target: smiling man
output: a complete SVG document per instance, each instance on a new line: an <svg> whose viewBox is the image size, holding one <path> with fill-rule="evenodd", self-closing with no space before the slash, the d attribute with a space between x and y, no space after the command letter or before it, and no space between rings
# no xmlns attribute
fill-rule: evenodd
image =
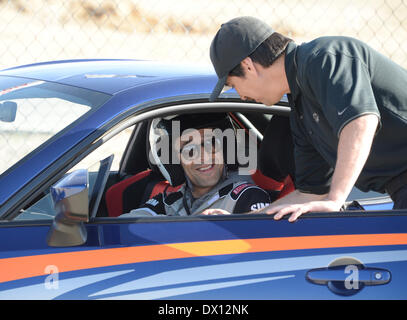
<svg viewBox="0 0 407 320"><path fill-rule="evenodd" d="M226 85L233 86L243 100L251 100L271 106L279 101L286 93L291 107L290 124L294 143L296 191L275 202L264 211L274 215L277 220L286 215L290 215L289 221L294 221L304 213L314 211L339 211L354 185L363 191L387 192L393 200L395 209L407 208L407 71L359 40L347 37L322 37L298 46L290 39L274 31L269 25L254 17L240 17L231 20L221 26L211 43L210 56L219 80L209 100L214 101Z"/></svg>
<svg viewBox="0 0 407 320"><path fill-rule="evenodd" d="M228 115L217 113L206 113L202 114L189 114L181 115L171 119L160 119L152 125L153 135L150 131L150 141L152 156L162 174L174 187L182 183L180 189L175 192L163 192L148 201L141 207L121 216L121 217L155 215L184 216L202 214L206 215L217 214L244 213L265 207L271 203L270 195L266 191L255 185L249 175L243 176L239 175L236 158L236 152L240 152L236 143L236 136L235 129ZM233 148L226 147L225 143L234 144ZM179 136L173 134L180 131Z"/></svg>

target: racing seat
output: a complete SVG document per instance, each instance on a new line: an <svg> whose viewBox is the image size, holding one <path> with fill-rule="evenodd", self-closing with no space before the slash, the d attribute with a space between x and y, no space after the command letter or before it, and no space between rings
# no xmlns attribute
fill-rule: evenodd
<svg viewBox="0 0 407 320"><path fill-rule="evenodd" d="M295 190L295 183L294 179L295 175L294 148L289 121L288 117L275 115L271 118L267 127L260 146L258 157L258 170L251 176L256 184L266 190L278 193L277 198L280 198Z"/></svg>
<svg viewBox="0 0 407 320"><path fill-rule="evenodd" d="M125 213L129 212L133 209L137 208L151 198L160 193L164 192L169 193L177 191L180 187L172 187L168 182L163 180L150 169L148 169L126 179L110 187L106 193L106 204L109 217L117 217ZM271 193L278 194L277 198L280 198L294 190L294 186L289 175L284 180L280 182L264 175L257 169L252 176L253 180L257 185ZM140 190L145 190L144 193L140 193Z"/></svg>
<svg viewBox="0 0 407 320"><path fill-rule="evenodd" d="M274 179L264 175L260 170L256 170L251 176L255 184L268 192L272 197L272 199L277 199L281 198L295 190L295 186L289 174L282 181L278 181Z"/></svg>
<svg viewBox="0 0 407 320"><path fill-rule="evenodd" d="M122 214L129 212L133 209L137 208L142 204L159 193L166 192L173 192L178 190L180 186L176 187L173 187L159 175L151 169L148 169L123 180L109 188L106 193L106 204L109 217L116 217ZM140 190L144 190L144 192L140 192Z"/></svg>

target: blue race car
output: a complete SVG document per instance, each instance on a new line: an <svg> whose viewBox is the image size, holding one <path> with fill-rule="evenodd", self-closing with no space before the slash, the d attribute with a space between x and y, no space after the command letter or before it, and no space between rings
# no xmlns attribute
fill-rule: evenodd
<svg viewBox="0 0 407 320"><path fill-rule="evenodd" d="M333 213L311 213L290 224L287 219L275 221L271 215L251 214L136 217L119 217L162 191L168 183L149 159L148 135L153 119L182 113L209 112L228 113L239 128L255 133L259 169L252 172L253 180L262 187L281 196L293 190L292 146L287 136L289 107L286 100L273 107L241 101L235 91L226 91L214 104L207 101L217 79L211 68L174 65L135 60L80 60L40 63L0 71L0 143L2 152L0 167L0 299L407 299L407 212L391 210L393 202L385 195L353 190L344 211Z"/></svg>

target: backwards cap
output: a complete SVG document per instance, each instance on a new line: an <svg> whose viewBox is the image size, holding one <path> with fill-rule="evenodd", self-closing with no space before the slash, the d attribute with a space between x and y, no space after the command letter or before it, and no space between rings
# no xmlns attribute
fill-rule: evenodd
<svg viewBox="0 0 407 320"><path fill-rule="evenodd" d="M243 60L255 51L259 45L267 39L275 31L269 26L257 18L245 16L233 19L222 25L212 41L210 48L210 57L215 70L218 77L218 81L210 97L210 101L214 101L219 96L225 85L229 73Z"/></svg>

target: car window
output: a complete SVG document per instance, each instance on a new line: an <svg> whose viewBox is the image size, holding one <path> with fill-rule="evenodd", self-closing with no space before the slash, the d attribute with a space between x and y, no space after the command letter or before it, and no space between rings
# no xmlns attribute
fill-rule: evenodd
<svg viewBox="0 0 407 320"><path fill-rule="evenodd" d="M122 131L93 151L72 168L68 170L66 174L79 169L87 169L89 176L89 195L93 194L92 193L96 178L100 168L100 161L113 154L113 162L110 169L111 174L119 170L120 161L125 149L134 127L130 127ZM48 188L41 199L20 212L22 213L13 220L37 220L52 219L56 214L50 193Z"/></svg>
<svg viewBox="0 0 407 320"><path fill-rule="evenodd" d="M350 194L349 195L347 200L364 199L374 198L379 197L387 196L387 194L384 194L372 191L368 192L365 192L361 191L355 187L354 186Z"/></svg>
<svg viewBox="0 0 407 320"><path fill-rule="evenodd" d="M55 210L50 192L46 192L45 196L44 196L39 200L31 206L25 210L18 216L13 220L34 220L53 219L57 212ZM101 168L101 161L98 161L87 168L88 172L89 192L89 202L95 202L100 190L96 190L96 186L101 184L97 182L98 174Z"/></svg>
<svg viewBox="0 0 407 320"><path fill-rule="evenodd" d="M87 168L98 161L111 154L115 155L114 156L113 162L111 167L111 171L118 171L119 169L121 158L124 151L134 128L133 126L122 131L103 144L98 148L85 157L85 158L69 170L68 172L71 172L75 170Z"/></svg>
<svg viewBox="0 0 407 320"><path fill-rule="evenodd" d="M36 81L25 79L16 84L15 79L8 81L3 78L0 85L0 150L2 150L2 156L0 159L0 175L28 154L39 146L83 115L92 108L98 106L106 100L107 96L103 94L83 89L52 83L41 81Z"/></svg>

